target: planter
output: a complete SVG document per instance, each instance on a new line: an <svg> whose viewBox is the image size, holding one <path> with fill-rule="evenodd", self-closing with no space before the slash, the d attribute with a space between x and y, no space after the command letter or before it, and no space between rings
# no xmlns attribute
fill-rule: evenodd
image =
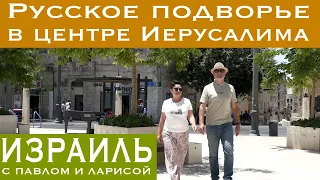
<svg viewBox="0 0 320 180"><path fill-rule="evenodd" d="M287 126L287 147L289 148L305 150L320 151L320 128L312 129L314 128L307 127L291 126Z"/></svg>
<svg viewBox="0 0 320 180"><path fill-rule="evenodd" d="M0 115L0 134L16 134L17 132L17 127L18 119L16 115Z"/></svg>
<svg viewBox="0 0 320 180"><path fill-rule="evenodd" d="M94 134L157 134L158 127L157 126L147 127L137 127L129 128L113 126L101 125L99 125L98 124L94 126Z"/></svg>

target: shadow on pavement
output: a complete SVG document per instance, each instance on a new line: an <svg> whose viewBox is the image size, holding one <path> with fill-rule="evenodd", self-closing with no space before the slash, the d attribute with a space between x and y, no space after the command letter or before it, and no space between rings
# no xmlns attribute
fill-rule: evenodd
<svg viewBox="0 0 320 180"><path fill-rule="evenodd" d="M182 174L187 176L190 175L195 176L199 176L210 175L210 166L208 162L208 157L205 157L203 160L205 161L201 164L187 165L185 165L183 169ZM247 168L234 168L234 173L241 172L249 172L258 173L271 174L275 172L265 169ZM167 174L167 172L165 166L158 166L157 174ZM220 165L220 172L224 173L223 172L223 165Z"/></svg>
<svg viewBox="0 0 320 180"><path fill-rule="evenodd" d="M297 149L289 148L285 146L274 146L270 149L272 149L280 151L285 151L296 150L300 150L302 149ZM320 154L320 152L318 151L306 150L302 150L302 151L314 154Z"/></svg>

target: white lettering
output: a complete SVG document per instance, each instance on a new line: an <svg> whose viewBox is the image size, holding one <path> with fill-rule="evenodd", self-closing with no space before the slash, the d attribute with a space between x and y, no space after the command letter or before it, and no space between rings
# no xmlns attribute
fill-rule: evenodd
<svg viewBox="0 0 320 180"><path fill-rule="evenodd" d="M133 18L131 19L136 19L138 18L137 14L136 16L132 16L129 14L134 13L135 13L135 10L130 10L131 8L136 9L139 7L137 6L125 6L124 9L124 18L129 18L127 19L131 18L129 19Z"/></svg>
<svg viewBox="0 0 320 180"><path fill-rule="evenodd" d="M50 30L46 29L44 31L45 36L44 34L45 37L43 38L39 38L39 29L35 29L35 41L47 41L49 45L51 43L51 39L49 37L49 31Z"/></svg>
<svg viewBox="0 0 320 180"><path fill-rule="evenodd" d="M38 153L38 157L36 158L31 158L28 153L26 159L27 160L30 162L39 162L41 161L43 157L43 153L41 147L42 149L42 141L40 139L36 138L32 138L28 140L27 143L29 145L34 142L38 144L38 146L36 148L32 147L31 150L31 152L35 152Z"/></svg>
<svg viewBox="0 0 320 180"><path fill-rule="evenodd" d="M299 41L297 40L301 38L304 39L305 41L309 41L309 40L304 30L305 29L299 29L299 30L294 41Z"/></svg>
<svg viewBox="0 0 320 180"><path fill-rule="evenodd" d="M276 29L276 35L277 33L276 40L277 41L281 41L279 39L281 36L282 40L285 40L287 37L288 41L291 41L291 29L287 29L284 35L283 35L281 30L280 29Z"/></svg>
<svg viewBox="0 0 320 180"><path fill-rule="evenodd" d="M129 35L127 34L129 31L129 29L119 29L118 32L118 41L130 41L130 39L128 38L123 38L126 37Z"/></svg>
<svg viewBox="0 0 320 180"><path fill-rule="evenodd" d="M153 27L151 31L147 34L146 33L146 27L142 27L142 41L147 41L150 37L151 36L154 34L155 34L155 40L153 41L159 41L159 27Z"/></svg>
<svg viewBox="0 0 320 180"><path fill-rule="evenodd" d="M83 174L83 168L75 168L75 175L81 174L82 176Z"/></svg>
<svg viewBox="0 0 320 180"><path fill-rule="evenodd" d="M141 147L139 146L139 142L140 138L135 138L135 162L149 162L151 160L152 154L151 149L147 147ZM142 151L147 152L147 157L143 158L140 158L139 156L139 152Z"/></svg>
<svg viewBox="0 0 320 180"><path fill-rule="evenodd" d="M143 174L148 174L146 173L150 174L151 172L150 173L150 168L147 166L145 166L142 171L143 171Z"/></svg>
<svg viewBox="0 0 320 180"><path fill-rule="evenodd" d="M200 7L197 13L193 18L193 21L197 21L197 18L202 19L207 18L211 20L209 21L213 21L213 16L211 16L209 12L206 7L207 6L200 6ZM207 16L202 16L200 15L203 10L204 12L206 15Z"/></svg>
<svg viewBox="0 0 320 180"><path fill-rule="evenodd" d="M28 8L26 4L20 3L9 3L9 18L15 18L15 13L19 13L26 12ZM17 7L19 8L16 8Z"/></svg>
<svg viewBox="0 0 320 180"><path fill-rule="evenodd" d="M126 159L125 162L131 162L131 161L128 154L126 147L124 143L123 138L119 138L119 140L115 151L114 156L112 160L112 162L116 162L116 160L118 156L120 149L121 148L123 152L125 159Z"/></svg>
<svg viewBox="0 0 320 180"><path fill-rule="evenodd" d="M221 36L218 38L214 38L213 35L214 32L222 32L222 30L218 29L213 29L209 31L208 36L209 34L209 39L213 41L218 41L222 40ZM197 39L197 41L200 41L200 39ZM202 34L201 39L203 35L204 34Z"/></svg>
<svg viewBox="0 0 320 180"><path fill-rule="evenodd" d="M183 38L187 36L191 36L192 34L192 30L190 29L180 29L179 37L179 41L183 41Z"/></svg>
<svg viewBox="0 0 320 180"><path fill-rule="evenodd" d="M83 41L83 29L81 29L80 28L79 33L74 33L72 28L71 30L70 28L70 35L69 33L70 38L70 42L71 40L72 42L74 37L79 37L79 41Z"/></svg>
<svg viewBox="0 0 320 180"><path fill-rule="evenodd" d="M158 14L157 11L158 13L157 9L164 9L164 15L165 13L164 18L169 18L169 13L168 6L153 6L153 18L158 18Z"/></svg>
<svg viewBox="0 0 320 180"><path fill-rule="evenodd" d="M66 39L62 37L65 35L63 34L65 31L65 29L55 29L53 30L54 32L53 31L54 41L66 41Z"/></svg>
<svg viewBox="0 0 320 180"><path fill-rule="evenodd" d="M248 37L250 41L260 41L264 40L271 41L273 40L278 42L281 38L284 41L290 41L295 38L295 41L302 40L309 41L307 35L303 29L295 30L294 32L290 29L285 30L277 29L273 30L269 29L261 30L262 29L257 29L253 31L249 29L244 29L241 31L236 31L233 29L224 30L218 29L161 29L158 27L153 27L148 33L145 26L143 28L143 41L149 41L147 40L158 41L165 41L163 42L170 41L183 41L186 39L192 39L199 42L204 38L207 38L212 41L230 41L231 38L234 41L246 41Z"/></svg>
<svg viewBox="0 0 320 180"><path fill-rule="evenodd" d="M228 6L217 6L217 18L222 18L220 19L225 18L231 18L232 16L232 12L231 14L232 7ZM222 14L228 14L227 16L223 16ZM222 10L225 9L227 10Z"/></svg>
<svg viewBox="0 0 320 180"><path fill-rule="evenodd" d="M300 14L306 14L306 10L300 10L303 9L309 9L309 6L297 6L295 7L296 15L295 13L295 18L297 18L301 19L299 18L303 19L301 18L309 19L309 15L306 15L304 16Z"/></svg>
<svg viewBox="0 0 320 180"><path fill-rule="evenodd" d="M86 6L85 9L85 18L90 18L90 14L94 14L92 15L96 18L101 18L96 12L96 10L101 6L96 6L93 8L91 10L89 6Z"/></svg>
<svg viewBox="0 0 320 180"><path fill-rule="evenodd" d="M258 13L257 18L262 18L262 14L271 13L272 11L272 7L268 6L258 6L258 11L257 15ZM268 10L263 10L266 9Z"/></svg>
<svg viewBox="0 0 320 180"><path fill-rule="evenodd" d="M65 147L65 143L63 139L61 138L48 138L48 162L53 162L53 153L59 153L64 151ZM53 144L56 143L57 143L61 146L57 148L56 146L54 149Z"/></svg>
<svg viewBox="0 0 320 180"><path fill-rule="evenodd" d="M236 11L236 15L240 18L246 19L252 17L254 13L254 10L249 6L241 6L237 8ZM242 9L246 9L249 10L249 14L245 16L240 14L240 12Z"/></svg>
<svg viewBox="0 0 320 180"><path fill-rule="evenodd" d="M271 41L271 29L269 29L265 30L263 34L261 34L261 30L259 28L257 31L257 41L261 41L267 34L268 36L268 40L266 41Z"/></svg>
<svg viewBox="0 0 320 180"><path fill-rule="evenodd" d="M34 6L29 6L31 10L32 10L34 14L33 19L36 19L38 17L45 7L46 6L39 6L41 7L37 10ZM49 8L48 10L49 11L48 14L49 18L50 17L49 13L50 14Z"/></svg>
<svg viewBox="0 0 320 180"><path fill-rule="evenodd" d="M90 138L90 162L95 162L95 160L101 151L103 147L104 151L104 162L108 162L108 138L103 138L103 139L96 150L95 152L94 149L94 138Z"/></svg>
<svg viewBox="0 0 320 180"><path fill-rule="evenodd" d="M16 149L17 153L16 158L16 162L21 162L21 138L16 138L14 142L11 147L10 147L8 151L7 150L7 138L2 138L3 143L2 146L3 147L2 154L2 162L8 162L8 160L12 154L15 149Z"/></svg>
<svg viewBox="0 0 320 180"><path fill-rule="evenodd" d="M11 174L10 173L10 168L3 168L2 170L2 174L7 175Z"/></svg>
<svg viewBox="0 0 320 180"><path fill-rule="evenodd" d="M70 6L66 8L66 16L72 19L79 18L81 18L82 17L80 13L78 15L74 15L76 16L70 14L71 9L76 9L80 10L82 8L78 6Z"/></svg>
<svg viewBox="0 0 320 180"><path fill-rule="evenodd" d="M168 38L174 36L173 33L169 33L172 32L176 31L174 30L176 29L164 29L164 41L175 41L175 38Z"/></svg>
<svg viewBox="0 0 320 180"><path fill-rule="evenodd" d="M178 6L174 8L173 11L173 15L177 18L186 18L190 16L191 12L192 11L188 8L190 7L184 6ZM184 9L186 12L186 14L184 15L179 15L177 11L180 9Z"/></svg>
<svg viewBox="0 0 320 180"><path fill-rule="evenodd" d="M107 7L103 8L102 13L104 16L104 17L109 18L111 19L116 18L120 16L120 9L118 7L114 6L105 6ZM107 10L110 9L114 9L116 11L115 15L111 16L107 14Z"/></svg>
<svg viewBox="0 0 320 180"><path fill-rule="evenodd" d="M22 30L18 29L9 29L9 41L20 41L22 40L22 36L21 33L22 35Z"/></svg>
<svg viewBox="0 0 320 180"><path fill-rule="evenodd" d="M87 29L87 31L89 31L91 35L90 38L91 36L91 41L95 41L95 32L99 32L99 29Z"/></svg>
<svg viewBox="0 0 320 180"><path fill-rule="evenodd" d="M68 157L67 162L71 162L71 158L74 157L78 157L80 158L80 162L86 162L83 154L82 151L81 147L79 143L79 138L74 138L72 146ZM75 149L77 149L77 152L75 152Z"/></svg>
<svg viewBox="0 0 320 180"><path fill-rule="evenodd" d="M63 8L60 6L50 6L47 11L47 14L50 18L55 19L61 18L64 16L60 13L59 15L56 15L56 16L51 13L52 9L57 9L61 10Z"/></svg>
<svg viewBox="0 0 320 180"><path fill-rule="evenodd" d="M278 19L283 18L290 18L291 16L291 12L288 10L283 10L279 9L282 8L280 6L276 6L276 18L280 18ZM280 15L283 14L282 13L287 15L284 16Z"/></svg>

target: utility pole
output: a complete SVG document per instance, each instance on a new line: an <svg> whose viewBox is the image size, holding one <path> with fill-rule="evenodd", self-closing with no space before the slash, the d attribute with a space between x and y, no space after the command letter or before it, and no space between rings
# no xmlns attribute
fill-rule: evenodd
<svg viewBox="0 0 320 180"><path fill-rule="evenodd" d="M254 62L252 62L253 68L253 72L252 91L252 102L251 121L251 126L250 135L259 136L260 136L259 129L259 99L258 101L259 93L259 71L257 65L256 66ZM253 54L252 59L258 52L259 54L260 49L256 48L253 49Z"/></svg>

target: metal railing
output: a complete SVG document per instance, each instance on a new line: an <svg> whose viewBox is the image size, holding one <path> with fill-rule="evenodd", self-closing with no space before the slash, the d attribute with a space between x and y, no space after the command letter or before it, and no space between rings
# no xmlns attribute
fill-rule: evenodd
<svg viewBox="0 0 320 180"><path fill-rule="evenodd" d="M39 118L40 122L40 129L42 126L42 119L38 112L36 111L34 111L33 116L33 129L35 125L35 116L36 114Z"/></svg>

